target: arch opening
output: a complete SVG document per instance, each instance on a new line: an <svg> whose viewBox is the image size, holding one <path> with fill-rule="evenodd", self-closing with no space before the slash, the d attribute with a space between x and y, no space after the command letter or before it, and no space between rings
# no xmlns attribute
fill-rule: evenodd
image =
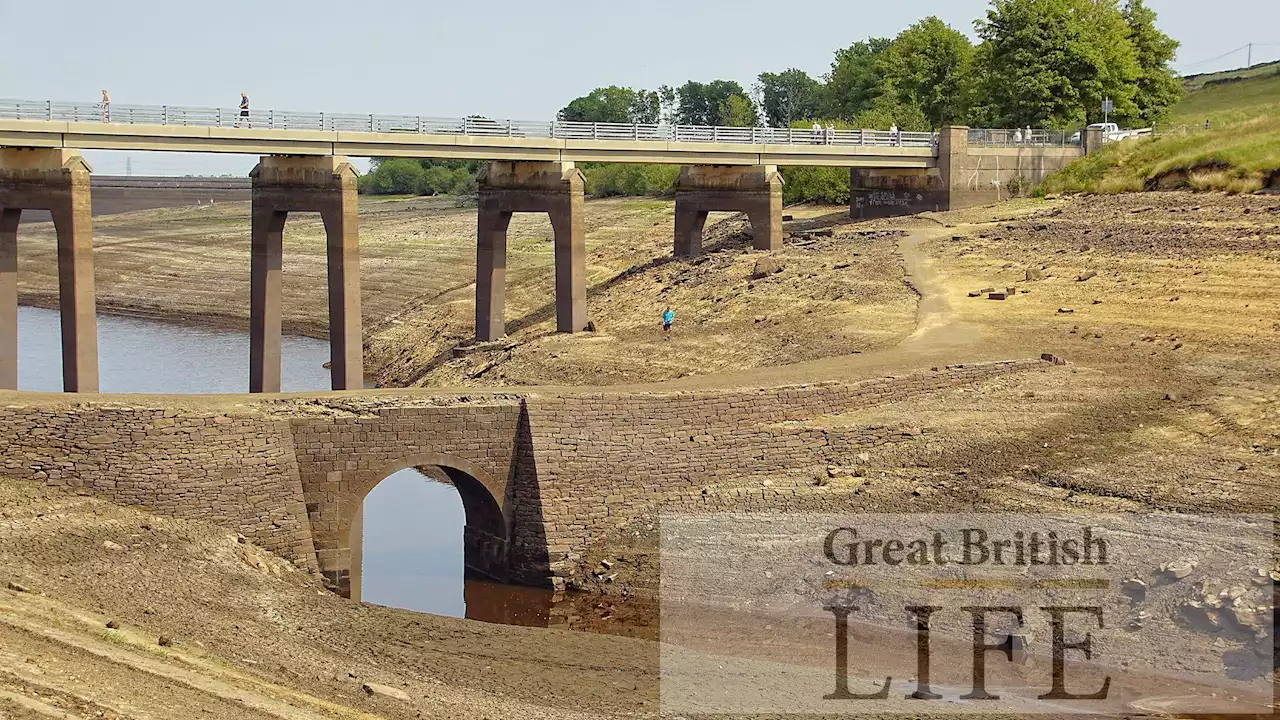
<svg viewBox="0 0 1280 720"><path fill-rule="evenodd" d="M392 468L361 498L350 524L350 594L353 599L435 614L465 616L464 588L469 579L507 580L507 525L501 507L486 484L466 470L451 465L405 462Z"/></svg>

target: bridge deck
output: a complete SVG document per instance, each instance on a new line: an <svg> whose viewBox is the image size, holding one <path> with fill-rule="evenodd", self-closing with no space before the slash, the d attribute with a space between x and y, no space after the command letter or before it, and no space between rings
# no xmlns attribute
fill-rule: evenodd
<svg viewBox="0 0 1280 720"><path fill-rule="evenodd" d="M443 134L187 126L33 120L0 120L0 147L72 148L83 150L170 151L280 155L333 155L363 157L412 157L457 159L684 164L765 165L901 168L935 168L937 151L930 147L899 147L875 145L784 144L655 140L580 139Z"/></svg>

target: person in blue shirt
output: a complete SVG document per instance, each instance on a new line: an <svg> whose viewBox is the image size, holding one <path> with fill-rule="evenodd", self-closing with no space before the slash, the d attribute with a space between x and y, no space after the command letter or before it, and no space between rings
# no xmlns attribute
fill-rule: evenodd
<svg viewBox="0 0 1280 720"><path fill-rule="evenodd" d="M662 314L663 329L666 337L669 340L671 328L675 318L675 313L668 305Z"/></svg>

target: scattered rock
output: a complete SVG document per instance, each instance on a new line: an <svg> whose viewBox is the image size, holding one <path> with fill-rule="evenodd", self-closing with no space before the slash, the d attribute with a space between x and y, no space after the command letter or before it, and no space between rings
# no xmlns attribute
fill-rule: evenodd
<svg viewBox="0 0 1280 720"><path fill-rule="evenodd" d="M595 333L598 332L596 322L593 320L589 320L585 328L587 332Z"/></svg>
<svg viewBox="0 0 1280 720"><path fill-rule="evenodd" d="M1057 311L1058 314L1069 314L1074 313L1074 309L1067 307L1060 307Z"/></svg>
<svg viewBox="0 0 1280 720"><path fill-rule="evenodd" d="M1025 273L1025 277L1026 281L1033 281L1042 280L1044 276L1043 272L1040 268L1034 267L1027 267Z"/></svg>
<svg viewBox="0 0 1280 720"><path fill-rule="evenodd" d="M983 291L975 290L968 292L968 297L974 298L983 296Z"/></svg>
<svg viewBox="0 0 1280 720"><path fill-rule="evenodd" d="M779 261L771 257L765 257L756 261L752 272L749 278L756 280L764 278L768 276L782 271L783 267Z"/></svg>
<svg viewBox="0 0 1280 720"><path fill-rule="evenodd" d="M1177 397L1176 393L1167 393L1163 395L1162 400L1167 401L1176 401Z"/></svg>
<svg viewBox="0 0 1280 720"><path fill-rule="evenodd" d="M12 591L21 593L25 593L29 592L28 587L19 583L12 581L8 581L6 584L6 588Z"/></svg>
<svg viewBox="0 0 1280 720"><path fill-rule="evenodd" d="M1016 287L1009 286L1005 289L1005 293L1010 296L1017 294L1018 291Z"/></svg>
<svg viewBox="0 0 1280 720"><path fill-rule="evenodd" d="M158 645L162 647L170 647L173 645L173 641L170 637L165 635L161 635L158 639Z"/></svg>
<svg viewBox="0 0 1280 720"><path fill-rule="evenodd" d="M235 539L238 544L247 544L247 539L241 534L237 534Z"/></svg>
<svg viewBox="0 0 1280 720"><path fill-rule="evenodd" d="M786 222L791 221L793 220L793 216L789 214L784 214L782 217L782 221Z"/></svg>
<svg viewBox="0 0 1280 720"><path fill-rule="evenodd" d="M1120 588L1135 602L1140 602L1145 598L1148 587L1147 583L1139 578L1134 577L1123 581Z"/></svg>
<svg viewBox="0 0 1280 720"><path fill-rule="evenodd" d="M1160 567L1161 572L1176 580L1180 580L1186 578L1195 570L1198 565L1196 560L1188 558L1181 558L1164 563Z"/></svg>
<svg viewBox="0 0 1280 720"><path fill-rule="evenodd" d="M120 625L116 620L109 620L106 624L107 629L119 629Z"/></svg>
<svg viewBox="0 0 1280 720"><path fill-rule="evenodd" d="M403 701L410 701L409 695L402 690L390 686L369 682L364 682L361 687L364 692L371 696L375 695L392 698Z"/></svg>
<svg viewBox="0 0 1280 720"><path fill-rule="evenodd" d="M612 562L606 559L601 559L600 564L605 570L612 568L613 564Z"/></svg>
<svg viewBox="0 0 1280 720"><path fill-rule="evenodd" d="M331 369L332 367L332 361L327 361L322 364L322 368L325 369Z"/></svg>
<svg viewBox="0 0 1280 720"><path fill-rule="evenodd" d="M1097 275L1096 271L1087 271L1080 274L1076 277L1076 282L1084 282L1089 280Z"/></svg>
<svg viewBox="0 0 1280 720"><path fill-rule="evenodd" d="M103 547L108 550L115 551L120 551L125 550L123 546L110 540L105 540L103 543Z"/></svg>
<svg viewBox="0 0 1280 720"><path fill-rule="evenodd" d="M1065 365L1067 361L1051 353L1043 353L1041 356L1041 360L1057 365Z"/></svg>
<svg viewBox="0 0 1280 720"><path fill-rule="evenodd" d="M992 292L987 295L988 300L1004 300L1008 297L1006 292Z"/></svg>
<svg viewBox="0 0 1280 720"><path fill-rule="evenodd" d="M1091 305L1095 305L1101 304L1104 302L1100 299L1095 299L1091 300Z"/></svg>
<svg viewBox="0 0 1280 720"><path fill-rule="evenodd" d="M978 292L984 294L988 293L995 292L995 287L985 287L981 289Z"/></svg>

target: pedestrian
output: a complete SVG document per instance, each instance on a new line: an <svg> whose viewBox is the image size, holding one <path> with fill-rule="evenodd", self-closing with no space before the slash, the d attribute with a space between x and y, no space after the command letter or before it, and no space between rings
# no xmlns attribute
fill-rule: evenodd
<svg viewBox="0 0 1280 720"><path fill-rule="evenodd" d="M890 141L891 145L896 146L899 144L899 129L895 122L893 123L889 131L890 135Z"/></svg>
<svg viewBox="0 0 1280 720"><path fill-rule="evenodd" d="M105 123L110 121L110 99L108 91L103 88L101 92L102 96L100 105L101 121Z"/></svg>
<svg viewBox="0 0 1280 720"><path fill-rule="evenodd" d="M662 321L665 339L669 341L672 325L675 318L675 313L668 305L662 313Z"/></svg>
<svg viewBox="0 0 1280 720"><path fill-rule="evenodd" d="M1024 135L1024 141L1028 144L1032 144L1032 130L1029 124L1026 128Z"/></svg>
<svg viewBox="0 0 1280 720"><path fill-rule="evenodd" d="M1210 120L1206 118L1205 125L1205 130L1210 130Z"/></svg>
<svg viewBox="0 0 1280 720"><path fill-rule="evenodd" d="M242 123L246 126L251 127L249 104L249 99L246 92L242 92L239 107L239 118L234 127L240 128Z"/></svg>
<svg viewBox="0 0 1280 720"><path fill-rule="evenodd" d="M1023 140L1023 134L1021 129L1017 128L1014 133L1013 140L1014 144L1022 144Z"/></svg>
<svg viewBox="0 0 1280 720"><path fill-rule="evenodd" d="M828 125L826 129L827 139L827 144L834 144L835 138L835 130L834 123L829 121Z"/></svg>
<svg viewBox="0 0 1280 720"><path fill-rule="evenodd" d="M822 127L816 120L812 127L812 144L821 144L822 138Z"/></svg>

